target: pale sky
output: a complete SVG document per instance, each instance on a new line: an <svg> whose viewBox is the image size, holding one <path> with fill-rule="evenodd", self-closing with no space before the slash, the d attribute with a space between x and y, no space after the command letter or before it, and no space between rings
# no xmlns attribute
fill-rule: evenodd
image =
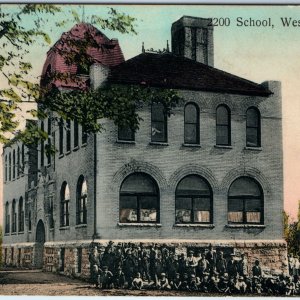
<svg viewBox="0 0 300 300"><path fill-rule="evenodd" d="M230 26L214 27L215 67L258 83L268 80L277 80L282 82L283 132L284 154L284 192L285 210L295 219L297 215L298 203L300 199L300 161L298 157L300 153L300 121L298 117L300 113L300 56L300 27L284 27L281 18L291 18L300 21L300 6L233 6L167 5L115 5L114 7L137 18L137 35L124 35L106 30L102 31L110 38L118 38L126 60L141 53L142 42L145 42L145 48L162 49L166 47L166 40L171 40L170 33L172 23L184 15L208 18L230 18ZM40 76L48 47L43 47L39 45L30 48L30 54L28 58L33 64L33 76ZM47 23L47 30L51 30L50 35L53 44L60 36L63 31L67 31L72 27L72 23L62 29L55 26L54 23L63 19L70 19L70 15L66 12L64 16L51 17ZM236 21L239 17L246 21L250 18L256 20L271 19L272 27L238 26ZM106 16L108 5L87 5L84 10L86 21L91 14ZM81 16L83 10L77 5L72 6ZM4 6L12 12L17 8L13 5ZM33 20L27 19L28 25Z"/></svg>

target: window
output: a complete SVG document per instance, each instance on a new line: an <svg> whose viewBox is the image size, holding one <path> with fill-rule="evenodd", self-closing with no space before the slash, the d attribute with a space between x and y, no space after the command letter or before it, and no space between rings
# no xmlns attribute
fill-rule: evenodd
<svg viewBox="0 0 300 300"><path fill-rule="evenodd" d="M85 144L87 144L87 136L88 138L87 134L84 123L82 126L82 142L83 146Z"/></svg>
<svg viewBox="0 0 300 300"><path fill-rule="evenodd" d="M261 145L261 136L260 119L260 115L259 111L255 108L250 108L247 110L246 117L246 146L251 147L260 147Z"/></svg>
<svg viewBox="0 0 300 300"><path fill-rule="evenodd" d="M70 192L69 187L67 183L65 181L62 185L61 192L61 227L69 226L69 210Z"/></svg>
<svg viewBox="0 0 300 300"><path fill-rule="evenodd" d="M49 209L49 228L52 229L54 228L54 208L53 197L54 199L53 195L51 195L48 197Z"/></svg>
<svg viewBox="0 0 300 300"><path fill-rule="evenodd" d="M69 152L71 151L71 121L69 118L66 122L66 151Z"/></svg>
<svg viewBox="0 0 300 300"><path fill-rule="evenodd" d="M129 126L118 126L118 140L123 141L134 141L135 139L135 133L133 129Z"/></svg>
<svg viewBox="0 0 300 300"><path fill-rule="evenodd" d="M158 103L154 102L152 103L151 120L151 141L154 142L167 142L167 114L165 113L165 109L162 103Z"/></svg>
<svg viewBox="0 0 300 300"><path fill-rule="evenodd" d="M8 179L8 162L7 155L5 155L5 181L9 180Z"/></svg>
<svg viewBox="0 0 300 300"><path fill-rule="evenodd" d="M16 232L17 218L16 207L16 203L15 199L13 199L12 206L12 231L13 233Z"/></svg>
<svg viewBox="0 0 300 300"><path fill-rule="evenodd" d="M45 147L44 140L41 140L40 156L40 164L42 168L44 165L44 161ZM44 132L44 123L45 122L41 121L41 131Z"/></svg>
<svg viewBox="0 0 300 300"><path fill-rule="evenodd" d="M197 105L192 103L190 103L185 106L184 115L184 143L189 144L199 144L199 115L199 110Z"/></svg>
<svg viewBox="0 0 300 300"><path fill-rule="evenodd" d="M47 147L47 165L50 165L51 163L51 140L52 130L51 125L52 127L51 117L48 118L47 131L48 136Z"/></svg>
<svg viewBox="0 0 300 300"><path fill-rule="evenodd" d="M246 177L240 177L233 182L230 187L228 197L228 223L253 224L263 224L263 196L262 189L258 183L254 179Z"/></svg>
<svg viewBox="0 0 300 300"><path fill-rule="evenodd" d="M11 153L9 153L9 182L11 179Z"/></svg>
<svg viewBox="0 0 300 300"><path fill-rule="evenodd" d="M13 150L13 156L12 171L12 179L15 179L16 175L16 171L15 173L16 169L16 159L15 150Z"/></svg>
<svg viewBox="0 0 300 300"><path fill-rule="evenodd" d="M230 111L228 107L223 105L221 105L217 108L216 121L216 144L219 145L231 145L231 136L230 115Z"/></svg>
<svg viewBox="0 0 300 300"><path fill-rule="evenodd" d="M10 203L6 202L5 207L5 233L9 233L10 231L10 221L9 208L9 204Z"/></svg>
<svg viewBox="0 0 300 300"><path fill-rule="evenodd" d="M175 199L176 215L175 223L212 223L213 219L212 208L212 192L210 187L207 181L201 177L197 175L189 175L182 179L177 186L176 191Z"/></svg>
<svg viewBox="0 0 300 300"><path fill-rule="evenodd" d="M21 176L20 175L20 149L18 146L17 153L17 177Z"/></svg>
<svg viewBox="0 0 300 300"><path fill-rule="evenodd" d="M77 210L76 212L77 218L76 224L87 224L87 185L86 181L83 176L80 176L78 180L77 187Z"/></svg>
<svg viewBox="0 0 300 300"><path fill-rule="evenodd" d="M62 118L60 118L59 125L59 154L61 155L63 154L63 150L64 136L64 122Z"/></svg>
<svg viewBox="0 0 300 300"><path fill-rule="evenodd" d="M24 230L24 207L23 200L22 196L19 200L18 216L19 226L18 230L19 232L23 232Z"/></svg>
<svg viewBox="0 0 300 300"><path fill-rule="evenodd" d="M120 189L120 222L123 223L137 222L146 223L153 223L159 221L159 191L156 182L148 175L144 173L135 173L128 176L123 182Z"/></svg>
<svg viewBox="0 0 300 300"><path fill-rule="evenodd" d="M25 147L23 143L22 146L22 155L21 153L22 159L22 171L24 174L25 160Z"/></svg>
<svg viewBox="0 0 300 300"><path fill-rule="evenodd" d="M78 138L79 132L79 125L77 119L75 119L74 122L74 148L77 148L79 145L79 136Z"/></svg>
<svg viewBox="0 0 300 300"><path fill-rule="evenodd" d="M28 231L31 231L32 229L31 213L31 210L29 210L28 215Z"/></svg>

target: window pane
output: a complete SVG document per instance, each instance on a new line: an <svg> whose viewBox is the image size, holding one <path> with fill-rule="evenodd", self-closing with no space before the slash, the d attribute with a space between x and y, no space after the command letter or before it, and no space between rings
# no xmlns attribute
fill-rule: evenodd
<svg viewBox="0 0 300 300"><path fill-rule="evenodd" d="M151 140L155 142L165 142L167 141L165 129L165 123L163 122L159 122L155 121L155 123L153 120L152 124L151 135L152 135Z"/></svg>
<svg viewBox="0 0 300 300"><path fill-rule="evenodd" d="M258 144L258 133L257 128L247 128L246 131L247 146L254 147L258 146L259 142Z"/></svg>
<svg viewBox="0 0 300 300"><path fill-rule="evenodd" d="M243 221L243 213L241 212L228 212L228 222L231 223L242 223Z"/></svg>
<svg viewBox="0 0 300 300"><path fill-rule="evenodd" d="M197 130L197 124L185 124L184 129L184 141L185 143L194 144L198 143Z"/></svg>
<svg viewBox="0 0 300 300"><path fill-rule="evenodd" d="M254 109L248 109L247 112L247 126L254 127L258 127L259 125L259 119L258 112Z"/></svg>
<svg viewBox="0 0 300 300"><path fill-rule="evenodd" d="M228 202L228 210L229 212L238 211L243 211L243 199L229 199Z"/></svg>
<svg viewBox="0 0 300 300"><path fill-rule="evenodd" d="M177 187L176 191L176 195L210 195L210 190L208 185L201 177L194 175L189 175L181 180Z"/></svg>
<svg viewBox="0 0 300 300"><path fill-rule="evenodd" d="M176 209L176 217L175 219L176 223L190 223L191 221L191 210L183 209Z"/></svg>
<svg viewBox="0 0 300 300"><path fill-rule="evenodd" d="M191 210L192 208L192 199L190 198L181 198L183 197L177 198L176 196L176 209L186 209Z"/></svg>
<svg viewBox="0 0 300 300"><path fill-rule="evenodd" d="M194 211L194 222L202 222L209 223L210 221L210 212L208 211Z"/></svg>
<svg viewBox="0 0 300 300"><path fill-rule="evenodd" d="M137 220L137 210L135 209L127 209L125 208L120 210L120 222L136 222Z"/></svg>
<svg viewBox="0 0 300 300"><path fill-rule="evenodd" d="M217 125L216 131L216 144L221 145L228 145L229 143L229 131L228 126L223 126Z"/></svg>
<svg viewBox="0 0 300 300"><path fill-rule="evenodd" d="M118 139L120 140L133 141L134 139L134 132L130 127L126 126L122 127L119 127L118 130Z"/></svg>
<svg viewBox="0 0 300 300"><path fill-rule="evenodd" d="M141 209L140 212L140 221L147 222L155 222L157 219L157 213L156 209Z"/></svg>
<svg viewBox="0 0 300 300"><path fill-rule="evenodd" d="M228 125L228 112L226 108L227 107L222 106L219 106L217 109L217 124L220 125Z"/></svg>
<svg viewBox="0 0 300 300"><path fill-rule="evenodd" d="M157 199L158 201L157 197L145 196L143 196L139 199L140 203L140 208L143 209L152 209L157 208Z"/></svg>
<svg viewBox="0 0 300 300"><path fill-rule="evenodd" d="M152 121L159 121L163 122L165 118L164 109L164 108L163 104L159 103L153 103L152 106Z"/></svg>
<svg viewBox="0 0 300 300"><path fill-rule="evenodd" d="M137 207L137 197L135 196L123 196L123 194L120 198L120 208L131 208L136 209Z"/></svg>
<svg viewBox="0 0 300 300"><path fill-rule="evenodd" d="M200 210L209 211L210 209L210 199L208 198L194 198L194 210Z"/></svg>
<svg viewBox="0 0 300 300"><path fill-rule="evenodd" d="M249 211L256 212L261 211L261 200L259 199L246 199L245 202L245 211Z"/></svg>
<svg viewBox="0 0 300 300"><path fill-rule="evenodd" d="M241 196L241 195L245 196L249 195L254 196L260 196L261 194L261 192L259 187L257 183L251 178L245 177L241 177L243 178L239 178L233 182L230 188L229 192L229 196Z"/></svg>
<svg viewBox="0 0 300 300"><path fill-rule="evenodd" d="M142 173L136 173L126 178L121 187L121 192L132 193L157 193L156 186L150 176L147 175Z"/></svg>
<svg viewBox="0 0 300 300"><path fill-rule="evenodd" d="M193 104L187 104L185 108L185 122L188 123L198 123L198 114L196 106Z"/></svg>
<svg viewBox="0 0 300 300"><path fill-rule="evenodd" d="M246 215L247 223L260 223L261 221L261 213L259 212L247 212Z"/></svg>

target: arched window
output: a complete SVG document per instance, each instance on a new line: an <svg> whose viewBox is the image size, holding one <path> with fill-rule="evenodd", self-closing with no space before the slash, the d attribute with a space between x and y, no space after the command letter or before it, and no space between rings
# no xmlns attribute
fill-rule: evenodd
<svg viewBox="0 0 300 300"><path fill-rule="evenodd" d="M260 147L261 145L261 137L260 118L260 114L257 108L252 107L247 110L246 117L246 146L251 147Z"/></svg>
<svg viewBox="0 0 300 300"><path fill-rule="evenodd" d="M9 208L9 204L10 203L6 202L5 207L5 233L9 233L10 231L10 221Z"/></svg>
<svg viewBox="0 0 300 300"><path fill-rule="evenodd" d="M87 224L87 185L86 181L83 176L80 176L78 180L77 187L77 205L76 216L77 216L76 220L76 224Z"/></svg>
<svg viewBox="0 0 300 300"><path fill-rule="evenodd" d="M197 175L189 175L185 177L178 183L175 196L176 218L175 223L213 223L212 202L212 193L211 188L206 180L201 177Z"/></svg>
<svg viewBox="0 0 300 300"><path fill-rule="evenodd" d="M11 160L11 153L9 153L9 171L8 169L9 173L9 182L11 179L11 170L12 172L11 167L12 167L11 164L12 163Z"/></svg>
<svg viewBox="0 0 300 300"><path fill-rule="evenodd" d="M77 148L79 145L79 125L77 119L75 119L74 122L74 148Z"/></svg>
<svg viewBox="0 0 300 300"><path fill-rule="evenodd" d="M151 141L154 142L167 142L167 115L165 111L164 105L161 103L152 102L151 119Z"/></svg>
<svg viewBox="0 0 300 300"><path fill-rule="evenodd" d="M18 215L19 227L18 231L21 232L25 231L24 230L24 206L23 199L21 196L19 200Z"/></svg>
<svg viewBox="0 0 300 300"><path fill-rule="evenodd" d="M40 152L40 164L42 168L44 166L44 162L45 146L43 138L41 141ZM41 131L44 132L44 123L45 122L41 121Z"/></svg>
<svg viewBox="0 0 300 300"><path fill-rule="evenodd" d="M229 189L228 198L228 223L240 223L245 224L250 223L263 224L263 192L261 187L254 179L247 177L240 177L234 181L231 185Z"/></svg>
<svg viewBox="0 0 300 300"><path fill-rule="evenodd" d="M16 169L16 159L15 150L13 150L13 155L12 170L12 179L15 179L16 175L16 171L15 173Z"/></svg>
<svg viewBox="0 0 300 300"><path fill-rule="evenodd" d="M63 154L63 150L64 138L64 122L62 118L60 118L59 125L59 153L60 155Z"/></svg>
<svg viewBox="0 0 300 300"><path fill-rule="evenodd" d="M16 232L17 217L16 208L16 203L15 199L13 199L12 206L12 231L13 233Z"/></svg>
<svg viewBox="0 0 300 300"><path fill-rule="evenodd" d="M17 177L21 176L20 175L20 149L18 146L17 153Z"/></svg>
<svg viewBox="0 0 300 300"><path fill-rule="evenodd" d="M128 176L123 182L120 189L120 223L134 222L149 223L159 222L159 191L158 187L156 183L152 177L144 173L135 173Z"/></svg>
<svg viewBox="0 0 300 300"><path fill-rule="evenodd" d="M231 145L231 124L230 111L228 107L224 105L220 105L217 109L216 114L216 144L219 145Z"/></svg>
<svg viewBox="0 0 300 300"><path fill-rule="evenodd" d="M8 179L8 162L7 155L5 155L5 181L9 180Z"/></svg>
<svg viewBox="0 0 300 300"><path fill-rule="evenodd" d="M68 182L65 182L62 184L61 193L61 227L69 226L69 211L70 193L69 187L67 183Z"/></svg>
<svg viewBox="0 0 300 300"><path fill-rule="evenodd" d="M199 110L197 105L193 103L189 103L185 106L184 115L184 143L189 144L199 144L200 141L199 136L200 138L199 129L200 129L199 124Z"/></svg>

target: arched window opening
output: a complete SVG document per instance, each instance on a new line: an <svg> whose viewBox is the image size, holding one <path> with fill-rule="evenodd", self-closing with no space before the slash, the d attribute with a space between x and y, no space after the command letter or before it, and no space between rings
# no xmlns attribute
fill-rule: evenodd
<svg viewBox="0 0 300 300"><path fill-rule="evenodd" d="M19 200L18 215L19 226L18 230L19 232L23 232L24 230L24 205L22 196Z"/></svg>
<svg viewBox="0 0 300 300"><path fill-rule="evenodd" d="M210 186L206 180L201 177L197 175L188 175L181 180L178 184L176 189L175 200L176 218L175 223L213 223L213 218L212 191Z"/></svg>
<svg viewBox="0 0 300 300"><path fill-rule="evenodd" d="M61 227L64 227L69 226L69 211L70 193L69 187L66 181L62 184L61 193Z"/></svg>
<svg viewBox="0 0 300 300"><path fill-rule="evenodd" d="M77 224L87 224L87 183L83 176L80 176L77 185L77 219Z"/></svg>
<svg viewBox="0 0 300 300"><path fill-rule="evenodd" d="M200 130L199 121L199 109L197 105L193 103L189 103L185 106L184 115L184 143L187 144L198 144L200 143L200 139L199 128Z"/></svg>
<svg viewBox="0 0 300 300"><path fill-rule="evenodd" d="M15 233L17 229L16 226L17 228L17 216L16 207L16 203L15 199L13 199L12 206L12 232Z"/></svg>
<svg viewBox="0 0 300 300"><path fill-rule="evenodd" d="M135 173L128 176L123 182L120 189L120 222L123 223L133 222L150 223L159 222L159 191L158 187L156 183L152 177L144 173Z"/></svg>
<svg viewBox="0 0 300 300"><path fill-rule="evenodd" d="M216 144L219 145L231 145L231 122L230 111L228 107L224 105L220 105L217 109L216 114Z"/></svg>
<svg viewBox="0 0 300 300"><path fill-rule="evenodd" d="M5 209L5 232L7 235L10 231L10 221L9 208L9 204L10 203L6 202Z"/></svg>
<svg viewBox="0 0 300 300"><path fill-rule="evenodd" d="M260 119L260 115L259 111L255 108L250 108L247 110L246 117L246 146L251 147L260 147L261 145L261 134Z"/></svg>
<svg viewBox="0 0 300 300"><path fill-rule="evenodd" d="M167 142L167 115L165 111L164 105L161 103L152 102L151 119L151 141L154 142Z"/></svg>
<svg viewBox="0 0 300 300"><path fill-rule="evenodd" d="M234 181L231 185L229 189L228 198L228 223L255 224L262 224L264 219L263 212L263 192L261 187L254 179L247 177L240 177Z"/></svg>

